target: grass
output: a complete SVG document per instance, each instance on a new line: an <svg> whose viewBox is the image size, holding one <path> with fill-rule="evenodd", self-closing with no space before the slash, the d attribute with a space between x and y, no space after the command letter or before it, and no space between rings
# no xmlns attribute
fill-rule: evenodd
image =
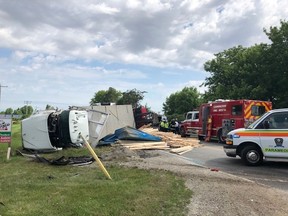
<svg viewBox="0 0 288 216"><path fill-rule="evenodd" d="M121 215L125 216L134 215L185 215L187 210L185 207L188 203L191 196L192 192L186 188L182 179L169 172L156 170L143 170L135 168L126 168L118 166L117 164L106 167L113 180L108 180L98 167L96 163L84 167L62 166L53 166L37 162L15 154L15 150L21 148L21 131L20 124L13 125L12 144L13 154L9 161L6 160L7 148L7 144L0 144L0 164L1 168L0 189L0 215L33 215L82 215L108 215ZM88 150L84 148L80 149L68 149L55 153L46 156L56 158L60 155L71 156L89 155Z"/></svg>

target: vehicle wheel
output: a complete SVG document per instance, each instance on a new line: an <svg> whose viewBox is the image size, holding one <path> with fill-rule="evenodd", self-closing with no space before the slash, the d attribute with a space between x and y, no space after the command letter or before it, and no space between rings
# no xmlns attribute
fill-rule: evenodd
<svg viewBox="0 0 288 216"><path fill-rule="evenodd" d="M219 143L224 143L222 144L226 143L226 137L223 137L222 134L222 129L219 129L217 135L217 136Z"/></svg>
<svg viewBox="0 0 288 216"><path fill-rule="evenodd" d="M263 155L260 149L254 146L248 146L244 148L241 153L241 158L243 162L247 165L254 166L260 165L263 161Z"/></svg>
<svg viewBox="0 0 288 216"><path fill-rule="evenodd" d="M204 140L204 136L198 135L198 140L203 141Z"/></svg>
<svg viewBox="0 0 288 216"><path fill-rule="evenodd" d="M186 137L185 131L183 127L180 128L180 133L181 137Z"/></svg>

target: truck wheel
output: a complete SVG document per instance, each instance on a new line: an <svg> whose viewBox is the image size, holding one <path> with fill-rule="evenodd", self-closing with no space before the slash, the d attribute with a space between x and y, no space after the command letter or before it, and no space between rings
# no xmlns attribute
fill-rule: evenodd
<svg viewBox="0 0 288 216"><path fill-rule="evenodd" d="M205 136L199 135L198 136L198 140L203 141L205 140L204 137Z"/></svg>
<svg viewBox="0 0 288 216"><path fill-rule="evenodd" d="M254 146L248 146L244 148L241 153L241 158L243 162L247 165L251 166L255 166L260 165L263 161L263 155L260 149Z"/></svg>
<svg viewBox="0 0 288 216"><path fill-rule="evenodd" d="M180 128L180 133L181 137L186 137L185 131L183 127Z"/></svg>
<svg viewBox="0 0 288 216"><path fill-rule="evenodd" d="M219 129L217 135L217 136L219 143L224 143L222 144L226 143L226 138L222 136L222 129Z"/></svg>

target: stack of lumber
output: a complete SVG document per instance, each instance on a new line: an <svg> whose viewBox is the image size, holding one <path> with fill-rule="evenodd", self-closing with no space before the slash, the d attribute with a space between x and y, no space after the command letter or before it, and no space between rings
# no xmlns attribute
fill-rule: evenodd
<svg viewBox="0 0 288 216"><path fill-rule="evenodd" d="M159 130L154 128L148 127L144 127L146 128L140 128L140 130L144 131L144 132L152 135L157 136L162 138L162 141L166 142L168 146L169 146L172 148L178 148L186 146L195 147L196 147L200 146L199 141L197 138L192 138L188 137L182 138L180 135L172 133L173 132L167 132L157 131Z"/></svg>
<svg viewBox="0 0 288 216"><path fill-rule="evenodd" d="M179 135L175 134L171 132L162 132L157 129L150 127L143 127L139 129L144 132L152 135L157 136L162 138L162 141L148 141L126 140L119 140L119 143L123 146L128 148L132 150L170 150L171 153L179 154L180 155L192 150L194 147L198 147L200 145L198 140L195 138L183 138Z"/></svg>

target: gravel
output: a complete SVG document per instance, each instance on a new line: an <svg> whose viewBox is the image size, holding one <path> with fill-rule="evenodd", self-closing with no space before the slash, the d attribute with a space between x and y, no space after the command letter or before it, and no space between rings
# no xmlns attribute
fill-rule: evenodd
<svg viewBox="0 0 288 216"><path fill-rule="evenodd" d="M186 186L194 192L188 206L189 211L188 215L194 216L199 215L203 216L216 215L234 215L248 215L252 216L261 215L266 215L281 216L288 215L288 192L262 185L247 179L238 177L224 172L199 166L180 156L162 151L145 151L141 151L141 155L146 155L146 157L136 157L134 152L130 153L129 160L123 161L121 163L122 165L132 167L137 167L141 169L160 169L172 171L177 175L182 177L185 181ZM129 154L127 150L125 150L125 155ZM124 152L122 148L120 152Z"/></svg>

